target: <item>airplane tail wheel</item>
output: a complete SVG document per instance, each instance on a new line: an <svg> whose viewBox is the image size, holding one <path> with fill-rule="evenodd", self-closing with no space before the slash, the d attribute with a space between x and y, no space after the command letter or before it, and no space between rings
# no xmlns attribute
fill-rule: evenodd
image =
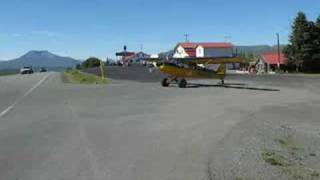
<svg viewBox="0 0 320 180"><path fill-rule="evenodd" d="M168 87L169 85L169 83L168 78L164 78L162 81L162 83L161 83L163 87Z"/></svg>
<svg viewBox="0 0 320 180"><path fill-rule="evenodd" d="M179 82L179 87L181 88L185 88L187 85L187 81L185 79L181 79Z"/></svg>
<svg viewBox="0 0 320 180"><path fill-rule="evenodd" d="M221 79L221 84L224 85L225 84L224 79Z"/></svg>

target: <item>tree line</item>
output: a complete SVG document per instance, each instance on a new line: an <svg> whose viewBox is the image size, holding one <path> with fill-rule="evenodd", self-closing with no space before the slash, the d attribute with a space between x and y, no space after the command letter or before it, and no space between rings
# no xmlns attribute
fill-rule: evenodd
<svg viewBox="0 0 320 180"><path fill-rule="evenodd" d="M320 15L315 22L308 20L304 12L299 12L292 25L292 30L291 34L289 38L289 44L285 47L283 51L288 58L288 66L290 70L309 73L320 72Z"/></svg>

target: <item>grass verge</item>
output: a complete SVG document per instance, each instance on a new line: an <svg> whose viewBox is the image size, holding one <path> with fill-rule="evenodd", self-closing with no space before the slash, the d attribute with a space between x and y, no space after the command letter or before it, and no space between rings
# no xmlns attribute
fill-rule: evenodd
<svg viewBox="0 0 320 180"><path fill-rule="evenodd" d="M106 84L109 82L105 79L101 79L100 77L94 75L81 72L79 70L69 69L68 69L63 72L64 81L67 83L76 84Z"/></svg>
<svg viewBox="0 0 320 180"><path fill-rule="evenodd" d="M18 71L0 71L0 76L4 76L15 75L19 73Z"/></svg>
<svg viewBox="0 0 320 180"><path fill-rule="evenodd" d="M273 150L271 147L267 149L264 147L262 151L261 156L265 163L277 168L281 175L289 179L310 180L320 180L320 173L316 170L311 167L307 164L307 160L308 156L315 157L316 153L311 152L311 153L306 152L304 147L298 144L294 138L291 133L276 139L275 140L276 143L274 145L277 150Z"/></svg>
<svg viewBox="0 0 320 180"><path fill-rule="evenodd" d="M262 157L264 161L273 166L284 166L286 163L286 158L283 156L273 151L265 151L262 153Z"/></svg>

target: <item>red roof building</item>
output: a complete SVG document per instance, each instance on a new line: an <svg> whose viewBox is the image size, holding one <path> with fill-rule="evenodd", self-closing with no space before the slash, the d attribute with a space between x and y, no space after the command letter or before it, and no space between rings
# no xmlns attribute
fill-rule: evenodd
<svg viewBox="0 0 320 180"><path fill-rule="evenodd" d="M151 56L147 54L142 52L134 53L136 52L131 52L127 51L127 46L124 46L123 50L122 52L118 52L116 53L117 59L120 63L127 65L131 64L132 63L142 63L146 60L145 59L150 57Z"/></svg>
<svg viewBox="0 0 320 180"><path fill-rule="evenodd" d="M286 65L288 64L288 60L283 53L280 53L280 60L279 57L278 52L274 52L270 53L265 53L261 54L261 57L264 62L271 65L275 65L279 64Z"/></svg>
<svg viewBox="0 0 320 180"><path fill-rule="evenodd" d="M280 53L280 60L279 57L278 52L272 52L270 53L264 53L260 55L258 60L256 63L255 69L256 69L258 73L265 73L274 72L278 70L282 70L285 71L286 69L286 65L288 64L288 60L286 56L282 53Z"/></svg>
<svg viewBox="0 0 320 180"><path fill-rule="evenodd" d="M142 52L138 52L138 53L133 54L129 56L124 57L123 60L124 63L142 63L144 62L146 58L150 58L150 55L147 54Z"/></svg>

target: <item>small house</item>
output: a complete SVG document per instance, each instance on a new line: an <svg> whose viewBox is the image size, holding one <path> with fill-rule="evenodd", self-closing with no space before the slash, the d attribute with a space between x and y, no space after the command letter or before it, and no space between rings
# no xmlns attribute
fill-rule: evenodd
<svg viewBox="0 0 320 180"><path fill-rule="evenodd" d="M272 52L270 53L264 53L260 55L256 63L256 69L258 73L264 73L275 72L278 68L279 66L280 70L285 71L288 63L288 60L286 56L282 53L280 53L280 57L278 53L279 52Z"/></svg>

